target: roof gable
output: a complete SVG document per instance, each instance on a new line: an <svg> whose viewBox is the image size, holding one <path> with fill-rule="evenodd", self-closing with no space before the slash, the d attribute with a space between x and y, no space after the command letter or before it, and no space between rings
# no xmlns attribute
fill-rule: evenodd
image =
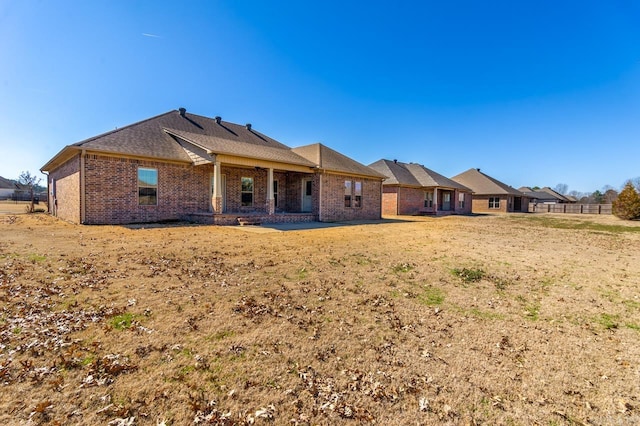
<svg viewBox="0 0 640 426"><path fill-rule="evenodd" d="M383 183L388 185L393 184L410 186L429 187L437 187L452 188L467 191L472 191L463 185L448 178L422 165L414 163L405 163L382 159L368 166L375 170L390 177Z"/></svg>
<svg viewBox="0 0 640 426"><path fill-rule="evenodd" d="M319 168L327 171L366 176L382 179L387 177L373 169L354 160L332 149L327 147L320 143L314 144L293 148L292 151L312 162Z"/></svg>
<svg viewBox="0 0 640 426"><path fill-rule="evenodd" d="M213 136L198 134L171 129L164 129L168 134L176 136L177 138L188 142L206 151L207 154L225 154L257 159L314 167L314 163L297 154L283 144L267 144L225 139ZM199 157L205 157L201 152ZM193 152L193 149L185 148L188 149Z"/></svg>
<svg viewBox="0 0 640 426"><path fill-rule="evenodd" d="M451 178L453 180L473 190L474 194L483 195L499 195L503 194L507 195L523 196L524 194L516 189L501 182L479 171L479 169L472 168Z"/></svg>
<svg viewBox="0 0 640 426"><path fill-rule="evenodd" d="M565 196L552 189L549 187L544 187L540 189L540 192L544 192L551 195L561 201L565 201L565 202L569 201Z"/></svg>

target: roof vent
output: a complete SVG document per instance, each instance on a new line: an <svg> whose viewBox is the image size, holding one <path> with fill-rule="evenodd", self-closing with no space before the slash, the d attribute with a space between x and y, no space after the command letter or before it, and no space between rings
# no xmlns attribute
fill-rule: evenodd
<svg viewBox="0 0 640 426"><path fill-rule="evenodd" d="M396 165L398 160L396 159L395 159L393 161Z"/></svg>
<svg viewBox="0 0 640 426"><path fill-rule="evenodd" d="M217 116L214 118L217 124L220 124L221 120L221 117L219 116Z"/></svg>
<svg viewBox="0 0 640 426"><path fill-rule="evenodd" d="M179 111L180 116L184 117L186 112L186 109L182 107L181 108L180 106Z"/></svg>
<svg viewBox="0 0 640 426"><path fill-rule="evenodd" d="M479 168L476 169L479 173L481 169Z"/></svg>
<svg viewBox="0 0 640 426"><path fill-rule="evenodd" d="M252 126L251 123L247 123L246 126L247 130L251 130Z"/></svg>

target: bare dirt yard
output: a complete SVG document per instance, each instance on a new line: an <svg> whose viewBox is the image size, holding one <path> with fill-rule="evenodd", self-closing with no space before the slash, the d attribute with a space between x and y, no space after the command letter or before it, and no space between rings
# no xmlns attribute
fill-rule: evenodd
<svg viewBox="0 0 640 426"><path fill-rule="evenodd" d="M406 218L375 223L281 232L253 232L233 227L176 225L118 226L74 226L44 215L0 215L0 424L200 425L270 424L283 425L350 424L406 425L415 424L627 425L640 424L640 224L603 216L524 215L426 218Z"/></svg>

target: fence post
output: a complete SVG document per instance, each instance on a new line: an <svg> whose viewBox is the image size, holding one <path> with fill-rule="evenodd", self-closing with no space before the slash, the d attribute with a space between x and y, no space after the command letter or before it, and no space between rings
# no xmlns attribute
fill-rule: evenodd
<svg viewBox="0 0 640 426"><path fill-rule="evenodd" d="M601 206L603 205L599 204L598 207L598 214L601 214Z"/></svg>
<svg viewBox="0 0 640 426"><path fill-rule="evenodd" d="M584 213L583 212L583 209L584 205L581 204L580 207L580 214Z"/></svg>

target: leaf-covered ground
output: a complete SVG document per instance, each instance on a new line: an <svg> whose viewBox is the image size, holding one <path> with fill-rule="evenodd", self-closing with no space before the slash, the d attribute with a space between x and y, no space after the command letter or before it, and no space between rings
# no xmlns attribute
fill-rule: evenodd
<svg viewBox="0 0 640 426"><path fill-rule="evenodd" d="M181 225L124 227L71 225L44 215L0 215L0 424L219 425L250 424L541 424L640 424L640 224L604 217L532 215L418 218L299 231L252 233L239 228Z"/></svg>

